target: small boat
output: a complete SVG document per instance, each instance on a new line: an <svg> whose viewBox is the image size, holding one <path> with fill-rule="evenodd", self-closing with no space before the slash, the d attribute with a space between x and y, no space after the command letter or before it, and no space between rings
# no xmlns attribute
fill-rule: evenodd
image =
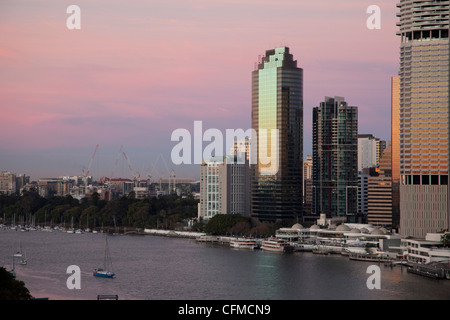
<svg viewBox="0 0 450 320"><path fill-rule="evenodd" d="M114 272L103 270L102 268L101 268L94 269L93 274L93 275L97 277L114 278L116 277Z"/></svg>
<svg viewBox="0 0 450 320"><path fill-rule="evenodd" d="M240 249L247 249L254 250L259 248L259 247L256 240L255 239L245 238L237 238L230 241L230 247Z"/></svg>
<svg viewBox="0 0 450 320"><path fill-rule="evenodd" d="M16 253L14 253L14 257L21 257L23 256L22 249L22 244L21 241L19 246L20 246L19 252L18 250Z"/></svg>
<svg viewBox="0 0 450 320"><path fill-rule="evenodd" d="M329 253L326 249L322 248L318 247L320 248L316 248L312 250L313 255L314 254L323 255L328 255Z"/></svg>
<svg viewBox="0 0 450 320"><path fill-rule="evenodd" d="M292 252L294 248L286 241L282 239L276 238L271 238L267 240L263 240L261 248L266 251L277 252Z"/></svg>
<svg viewBox="0 0 450 320"><path fill-rule="evenodd" d="M97 277L110 278L115 278L116 276L114 272L112 270L112 262L110 254L109 249L107 238L107 236L105 236L105 242L104 263L104 267L102 268L97 268L93 270L93 276Z"/></svg>

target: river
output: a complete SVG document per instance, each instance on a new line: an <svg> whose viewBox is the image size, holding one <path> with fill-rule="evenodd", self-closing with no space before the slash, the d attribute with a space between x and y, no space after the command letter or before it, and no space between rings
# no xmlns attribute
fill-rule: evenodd
<svg viewBox="0 0 450 320"><path fill-rule="evenodd" d="M305 251L286 254L239 250L223 246L199 243L194 240L154 236L121 235L107 236L116 279L93 278L92 270L103 265L105 234L99 233L72 234L56 231L51 232L37 231L24 232L11 230L0 230L0 265L11 270L13 253L22 248L28 261L27 265L15 264L16 278L24 282L34 297L55 300L96 300L98 295L118 295L120 300L316 300L399 300L450 299L450 281L431 279L408 273L405 267L388 267L383 264L348 260L346 256L336 255L320 256ZM368 289L367 281L371 274L367 272L368 267L374 264L380 267L381 274L380 289ZM72 274L67 272L67 267L75 265L81 269L80 289L68 289L67 280Z"/></svg>

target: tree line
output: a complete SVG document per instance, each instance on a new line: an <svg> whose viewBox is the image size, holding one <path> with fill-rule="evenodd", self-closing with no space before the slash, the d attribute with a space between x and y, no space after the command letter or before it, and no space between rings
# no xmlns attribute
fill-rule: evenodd
<svg viewBox="0 0 450 320"><path fill-rule="evenodd" d="M5 224L10 223L29 225L56 225L77 228L123 227L138 228L156 228L175 229L183 220L193 218L197 216L198 201L191 196L181 198L176 195L170 195L159 197L150 197L143 199L136 199L133 194L110 200L101 200L99 194L95 193L80 200L76 199L69 195L65 196L54 196L47 198L41 197L36 192L30 191L20 195L0 195L0 221Z"/></svg>
<svg viewBox="0 0 450 320"><path fill-rule="evenodd" d="M78 200L69 195L65 196L53 196L46 198L39 196L35 191L29 191L19 195L0 195L0 223L21 225L60 226L68 228L83 229L118 228L122 230L126 228L135 229L154 228L174 230L183 228L187 221L197 217L199 200L195 199L191 196L181 198L175 194L158 197L150 197L142 199L136 199L133 193L111 200L101 200L99 194L94 192L91 196ZM220 214L213 217L206 222L196 221L192 226L191 230L204 232L215 235L231 235L261 237L273 236L277 229L283 227L291 227L296 221L284 220L273 222L261 222L256 219L239 215Z"/></svg>

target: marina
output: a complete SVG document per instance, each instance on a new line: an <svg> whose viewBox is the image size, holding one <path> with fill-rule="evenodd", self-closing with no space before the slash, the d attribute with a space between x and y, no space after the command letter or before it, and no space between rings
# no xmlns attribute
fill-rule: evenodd
<svg viewBox="0 0 450 320"><path fill-rule="evenodd" d="M450 299L450 281L439 281L408 272L406 268L386 266L381 262L376 262L382 269L382 290L369 290L366 286L367 276L366 269L372 262L351 260L343 254L316 255L309 251L295 250L287 254L261 250L233 249L230 244L198 241L194 238L130 235L108 235L109 250L114 261L115 280L92 277L92 267L97 266L105 245L104 234L85 232L81 234L72 234L60 231L47 232L43 231L21 232L3 228L0 232L0 264L10 270L13 262L12 258L20 241L27 252L28 265L15 264L14 269L17 278L25 283L34 297L53 300L80 299L95 299L99 296L118 296L119 300L140 299L270 299L274 300L295 299ZM71 265L79 265L81 272L81 290L69 290L66 285L68 275L65 270Z"/></svg>

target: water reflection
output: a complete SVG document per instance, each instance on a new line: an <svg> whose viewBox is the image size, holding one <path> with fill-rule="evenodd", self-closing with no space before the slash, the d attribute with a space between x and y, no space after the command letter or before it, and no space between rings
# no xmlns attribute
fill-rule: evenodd
<svg viewBox="0 0 450 320"><path fill-rule="evenodd" d="M28 266L16 266L17 278L23 281L35 297L49 297L53 299L95 299L100 294L118 294L120 299L168 299L251 300L343 299L450 299L450 281L430 279L407 273L405 268L398 267L390 268L380 264L381 274L381 290L369 290L365 284L370 275L365 271L371 263L352 261L340 255L321 256L310 253L298 253L286 254L236 250L225 247L217 247L198 243L192 240L142 236L115 236L108 239L117 279L99 279L93 277L91 271L102 262L104 240L102 234L69 234L58 232L18 232L0 229L0 265L10 268L14 249L20 240L27 252ZM81 290L70 290L66 288L67 267L73 264L78 265L82 271Z"/></svg>

